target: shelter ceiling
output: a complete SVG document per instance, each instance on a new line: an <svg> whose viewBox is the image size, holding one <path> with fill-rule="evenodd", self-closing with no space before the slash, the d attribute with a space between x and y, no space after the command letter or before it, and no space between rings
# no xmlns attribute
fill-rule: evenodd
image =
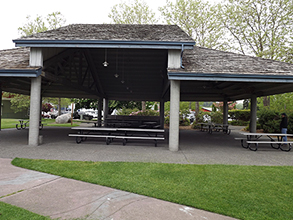
<svg viewBox="0 0 293 220"><path fill-rule="evenodd" d="M107 54L105 58L106 49L88 49L60 48L53 56L44 56L44 66L42 70L42 96L48 97L91 98L104 97L115 100L142 100L159 101L163 98L169 101L169 85L168 74L177 73L181 76L181 101L220 101L224 99L235 100L250 98L252 94L263 96L293 91L293 69L291 64L240 55L202 48L195 47L195 50L185 50L183 60L184 69L174 70L167 70L168 51L161 49L107 49ZM29 49L25 48L0 51L0 73L10 70L18 71L39 69L29 67ZM6 77L0 76L1 87L5 91L30 95L31 78L27 77ZM45 54L49 54L55 48L47 48ZM110 64L106 67L102 66L105 59ZM251 66L244 65L246 59L251 62ZM221 65L216 61L216 57L223 60ZM236 59L239 55L241 59L237 65Z"/></svg>
<svg viewBox="0 0 293 220"><path fill-rule="evenodd" d="M56 96L93 98L102 97L117 100L147 100L160 101L163 95L163 89L168 82L167 75L167 50L137 49L65 49L61 53L44 61L43 74L43 83L45 88L43 92L43 96ZM106 60L108 64L105 68L103 64Z"/></svg>

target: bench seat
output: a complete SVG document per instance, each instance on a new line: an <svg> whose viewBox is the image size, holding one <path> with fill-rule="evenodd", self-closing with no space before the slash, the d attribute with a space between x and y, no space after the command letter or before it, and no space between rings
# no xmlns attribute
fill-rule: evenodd
<svg viewBox="0 0 293 220"><path fill-rule="evenodd" d="M257 144L261 143L268 144L293 144L293 142L291 141L283 142L285 141L263 141L259 140L257 141L246 141L247 143L252 144Z"/></svg>
<svg viewBox="0 0 293 220"><path fill-rule="evenodd" d="M164 137L154 136L133 136L115 135L108 135L90 134L68 134L68 136L72 137L76 137L76 143L82 143L80 142L84 139L81 138L106 138L106 142L107 146L113 139L123 139L123 145L126 145L126 143L128 139L145 140L154 140L155 142L155 146L157 146L157 141L160 140L165 140L165 138Z"/></svg>

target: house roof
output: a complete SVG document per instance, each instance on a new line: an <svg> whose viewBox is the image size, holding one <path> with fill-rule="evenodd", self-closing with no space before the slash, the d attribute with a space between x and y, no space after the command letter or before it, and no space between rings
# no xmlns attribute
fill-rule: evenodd
<svg viewBox="0 0 293 220"><path fill-rule="evenodd" d="M29 64L29 58L30 54L29 52L29 48L15 48L17 49L0 50L0 76L5 77L36 77L41 74L41 68L39 67L30 67Z"/></svg>
<svg viewBox="0 0 293 220"><path fill-rule="evenodd" d="M0 69L35 69L30 67L29 66L29 58L30 54L29 53L30 49L28 48L16 48L14 49L0 50Z"/></svg>
<svg viewBox="0 0 293 220"><path fill-rule="evenodd" d="M250 56L228 52L221 51L213 49L205 48L196 46L191 50L185 50L183 56L182 63L185 68L180 70L180 72L201 73L222 74L220 73L231 74L259 74L282 75L293 75L293 65L289 63L281 62L263 58Z"/></svg>
<svg viewBox="0 0 293 220"><path fill-rule="evenodd" d="M169 79L186 80L202 80L208 77L212 80L221 80L225 81L229 80L233 81L249 81L253 80L255 81L259 80L263 82L268 81L282 81L287 82L288 79L292 81L293 71L293 64L266 59L228 52L205 48L195 46L193 50L185 50L183 55L182 62L184 69L169 69Z"/></svg>
<svg viewBox="0 0 293 220"><path fill-rule="evenodd" d="M72 47L72 45L77 45L80 47L103 47L109 48L109 44L113 47L131 47L147 48L162 46L159 48L166 47L177 47L173 49L180 49L182 45L191 49L195 43L193 39L186 34L183 30L176 25L158 25L124 24L75 24L48 31L39 33L13 40L16 44L16 46L28 46L56 47L60 46L65 47Z"/></svg>
<svg viewBox="0 0 293 220"><path fill-rule="evenodd" d="M0 51L0 80L4 91L17 92L29 95L30 87L30 77L34 77L42 73L42 95L50 97L79 97L92 98L103 97L115 100L144 100L157 101L169 99L169 80L181 80L181 101L206 101L237 100L251 97L251 93L262 96L293 91L293 65L286 63L199 47L193 47L194 41L176 25L82 25L76 24L18 39L13 41L19 46L38 47L42 48L44 56L44 65L41 69L29 67L29 49L21 48L13 50ZM185 69L167 69L168 63L168 50L173 48L183 50L183 58L182 63ZM109 64L106 68L102 64L107 59Z"/></svg>

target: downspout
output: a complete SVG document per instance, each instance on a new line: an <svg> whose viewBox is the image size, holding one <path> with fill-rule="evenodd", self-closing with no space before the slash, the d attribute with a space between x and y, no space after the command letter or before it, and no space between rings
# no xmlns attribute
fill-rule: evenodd
<svg viewBox="0 0 293 220"><path fill-rule="evenodd" d="M180 66L183 70L185 68L182 64L182 60L184 49L184 44L182 44L181 53Z"/></svg>

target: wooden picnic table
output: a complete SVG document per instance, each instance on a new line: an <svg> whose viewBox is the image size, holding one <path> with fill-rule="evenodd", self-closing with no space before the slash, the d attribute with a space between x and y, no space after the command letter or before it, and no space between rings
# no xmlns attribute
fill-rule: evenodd
<svg viewBox="0 0 293 220"><path fill-rule="evenodd" d="M246 136L246 138L235 138L241 140L241 145L242 147L247 149L247 148L253 151L257 151L259 143L260 144L270 144L271 147L275 149L280 149L283 151L287 151L287 152L291 150L291 145L293 142L291 141L285 141L287 142L282 141L283 137L287 136L288 137L292 137L293 135L293 134L273 133L254 133L246 132L242 132L239 134ZM261 137L265 137L267 139L261 139ZM286 150L283 146L284 146L287 145L287 146ZM245 140L246 144L243 144ZM254 147L251 146L253 145Z"/></svg>
<svg viewBox="0 0 293 220"><path fill-rule="evenodd" d="M214 132L212 131L220 132L218 131L223 131L224 133L229 135L231 133L231 129L229 129L229 125L227 124L219 124L210 122L208 123L198 123L200 126L200 130L203 131L209 131L207 132L211 134Z"/></svg>
<svg viewBox="0 0 293 220"><path fill-rule="evenodd" d="M73 127L72 130L76 130L79 132L76 134L69 134L69 136L74 137L76 137L76 143L80 143L88 138L105 138L106 140L106 144L108 145L115 139L122 139L123 143L123 145L126 145L127 141L131 139L144 140L152 140L155 142L155 146L157 146L157 141L160 140L164 140L164 134L165 130L163 129L151 129L129 128L120 128L98 127Z"/></svg>

